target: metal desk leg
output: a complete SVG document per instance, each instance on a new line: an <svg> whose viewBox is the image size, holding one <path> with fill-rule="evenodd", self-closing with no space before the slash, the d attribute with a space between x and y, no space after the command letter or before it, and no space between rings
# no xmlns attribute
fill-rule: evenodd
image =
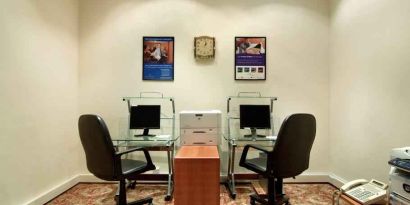
<svg viewBox="0 0 410 205"><path fill-rule="evenodd" d="M232 161L231 156L231 149L232 151L230 143L228 141L228 163L227 178L227 184L229 181L231 176L229 175L232 173L231 170L231 159Z"/></svg>
<svg viewBox="0 0 410 205"><path fill-rule="evenodd" d="M171 145L168 145L167 150L168 168L168 178L167 193L165 197L165 201L169 201L172 199L173 189L173 153L174 149L173 144L174 146L173 142Z"/></svg>
<svg viewBox="0 0 410 205"><path fill-rule="evenodd" d="M234 173L235 159L235 152L236 144L233 142L229 142L229 148L228 152L230 152L229 155L228 164L228 168L227 185L228 191L229 193L231 198L235 199L236 198L235 179Z"/></svg>

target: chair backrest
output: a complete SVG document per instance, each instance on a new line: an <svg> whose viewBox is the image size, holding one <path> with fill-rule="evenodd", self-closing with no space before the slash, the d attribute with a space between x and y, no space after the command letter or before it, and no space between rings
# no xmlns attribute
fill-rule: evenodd
<svg viewBox="0 0 410 205"><path fill-rule="evenodd" d="M272 153L272 161L267 163L273 163L273 175L277 177L287 178L297 176L307 169L308 169L309 165L310 152L315 138L316 130L316 120L314 116L310 114L293 114L285 119L279 131Z"/></svg>
<svg viewBox="0 0 410 205"><path fill-rule="evenodd" d="M81 142L85 152L87 165L88 170L97 177L106 180L116 180L116 169L115 150L112 143L108 129L103 119L96 115L82 115L79 119L78 125Z"/></svg>

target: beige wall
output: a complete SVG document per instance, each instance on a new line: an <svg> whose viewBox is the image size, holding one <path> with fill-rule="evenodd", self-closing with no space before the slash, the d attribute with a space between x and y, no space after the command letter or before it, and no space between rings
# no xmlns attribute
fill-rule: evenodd
<svg viewBox="0 0 410 205"><path fill-rule="evenodd" d="M342 178L349 180L356 178L374 178L388 182L388 165L389 153L392 148L398 147L409 146L410 138L409 133L410 117L410 93L409 89L410 63L410 0L398 0L394 1L386 0L332 0L331 35L330 79L330 147L331 165L330 170Z"/></svg>
<svg viewBox="0 0 410 205"><path fill-rule="evenodd" d="M35 1L0 1L0 94L0 139L3 146L0 152L2 163L0 186L0 202L7 204L21 204L38 196L77 174L86 172L82 148L79 142L76 122L79 113L98 113L106 120L113 135L118 135L120 120L126 116L126 106L120 97L134 95L142 91L159 91L176 98L176 112L187 109L219 109L226 113L226 97L241 91L260 91L263 95L279 97L275 121L276 126L291 112L309 112L316 115L318 122L318 132L312 155L310 172L332 172L346 180L360 177L387 180L389 152L391 148L408 145L409 104L410 100L409 81L405 78L409 76L410 30L408 24L410 4L407 0L390 1L386 0L332 0L329 4L327 0L234 1L201 0L195 1L125 1L93 0ZM268 73L266 81L256 82L235 81L233 70L234 36L267 36L267 59ZM156 82L142 81L142 35L175 36L175 80L171 82ZM208 62L197 62L193 57L193 38L200 35L216 36L216 59ZM154 153L154 159L164 172L165 166L164 155Z"/></svg>
<svg viewBox="0 0 410 205"><path fill-rule="evenodd" d="M51 189L78 174L80 169L81 147L78 138L76 126L78 107L78 2L74 0L53 1L47 0L34 1L14 0L2 0L0 4L0 126L0 156L1 162L0 177L0 203L9 205L25 203Z"/></svg>
<svg viewBox="0 0 410 205"><path fill-rule="evenodd" d="M80 113L98 113L106 120L113 135L118 133L118 119L125 117L127 113L126 106L120 97L137 95L140 91L159 91L176 98L176 112L188 109L219 109L226 113L226 96L234 95L239 91L258 91L267 96L278 96L279 100L276 105L279 123L286 115L297 112L307 112L315 114L318 121L318 134L313 150L310 171L328 171L328 92L328 29L329 24L328 5L326 0L292 1L273 1L269 0L255 1L219 1L215 0L183 1L113 1L90 0L80 2L80 62ZM156 82L142 81L142 37L152 35L175 36L175 80L171 82ZM259 82L243 82L234 80L234 37L243 35L267 36L267 80ZM206 62L196 62L193 56L193 38L200 35L216 36L216 56L214 61ZM163 156L158 158L160 166L165 168Z"/></svg>

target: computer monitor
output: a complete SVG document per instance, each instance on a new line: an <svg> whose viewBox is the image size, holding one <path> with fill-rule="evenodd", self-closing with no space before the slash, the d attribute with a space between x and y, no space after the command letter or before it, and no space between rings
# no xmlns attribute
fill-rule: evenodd
<svg viewBox="0 0 410 205"><path fill-rule="evenodd" d="M251 135L245 135L245 137L266 137L263 135L257 135L256 133L256 129L269 129L271 128L270 107L269 105L240 105L240 129L249 128L251 129Z"/></svg>
<svg viewBox="0 0 410 205"><path fill-rule="evenodd" d="M156 136L154 135L149 135L149 129L160 129L160 105L139 105L137 106L131 106L130 117L130 129L143 129L143 134L141 135L134 135L137 136Z"/></svg>

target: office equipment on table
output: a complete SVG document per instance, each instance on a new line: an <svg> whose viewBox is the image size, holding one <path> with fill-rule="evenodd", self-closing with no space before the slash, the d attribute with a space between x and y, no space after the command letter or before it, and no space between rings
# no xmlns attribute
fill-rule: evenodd
<svg viewBox="0 0 410 205"><path fill-rule="evenodd" d="M217 110L210 110L206 111L180 111L180 139L181 145L219 145L221 136L221 111Z"/></svg>
<svg viewBox="0 0 410 205"><path fill-rule="evenodd" d="M260 195L254 194L250 196L251 205L256 202L269 205L278 204L289 204L289 199L283 192L283 179L297 176L308 169L311 149L315 138L316 130L316 121L314 116L310 114L292 114L284 120L279 131L273 150L269 150L255 145L246 145L244 148L239 165L247 169L255 172L268 179L268 191L267 195ZM250 148L267 154L251 159L247 158L248 152Z"/></svg>
<svg viewBox="0 0 410 205"><path fill-rule="evenodd" d="M257 129L270 129L271 127L271 122L270 109L269 105L242 105L244 104L240 105L240 129L243 129L248 128L251 130L251 134L247 135L244 136L246 137L267 137L264 135L257 135Z"/></svg>
<svg viewBox="0 0 410 205"><path fill-rule="evenodd" d="M112 141L117 149L131 148L136 147L143 147L150 151L165 151L167 154L167 162L168 168L167 173L167 192L165 198L166 202L172 200L173 188L173 169L175 142L179 138L175 136L175 101L173 97L167 97L159 92L140 92L138 96L130 97L123 97L123 101L127 102L127 106L129 113L129 117L127 122L127 126L119 126L123 128L118 135L113 137ZM160 106L160 129L150 130L149 136L143 134L143 136L135 137L135 130L131 129L131 114L133 106L137 107L156 106ZM158 117L158 107L156 107L154 111ZM155 117L155 123L157 123L157 117ZM154 123L150 124L154 126Z"/></svg>
<svg viewBox="0 0 410 205"><path fill-rule="evenodd" d="M386 196L388 185L382 182L372 179L370 182L364 179L358 179L349 182L345 184L338 190L334 192L333 196L333 200L332 204L336 204L339 205L339 197L343 194L354 200L357 203L366 205L373 204L379 202L383 204L385 203Z"/></svg>
<svg viewBox="0 0 410 205"><path fill-rule="evenodd" d="M119 181L119 190L116 196L116 203L119 205L123 205L127 204L126 195L126 179L134 179L140 174L150 170L154 170L155 167L147 150L143 148L136 148L127 150L120 152L115 151L109 132L105 123L102 118L96 115L82 115L79 119L78 125L81 142L85 151L87 166L88 170L97 177L103 180L110 181ZM138 151L142 151L145 157L144 161L140 160L122 159L121 156L128 153L135 152ZM138 205L143 204L152 204L152 197L148 197L131 203L130 204Z"/></svg>
<svg viewBox="0 0 410 205"><path fill-rule="evenodd" d="M143 134L137 135L134 136L156 136L154 135L149 135L149 129L160 129L161 108L160 105L140 105L136 106L131 106L130 117L130 129L143 129Z"/></svg>
<svg viewBox="0 0 410 205"><path fill-rule="evenodd" d="M410 147L405 147L401 148L396 148L391 150L389 165L391 166L389 174L390 186L390 193L389 198L390 204L395 205L400 205L404 204L406 205L410 205Z"/></svg>
<svg viewBox="0 0 410 205"><path fill-rule="evenodd" d="M217 146L182 146L175 156L175 181L174 204L177 205L219 205L220 201L220 160Z"/></svg>
<svg viewBox="0 0 410 205"><path fill-rule="evenodd" d="M274 101L277 101L277 97L262 96L259 92L240 92L234 96L229 96L227 99L227 111L226 124L227 130L222 136L228 143L228 163L227 178L225 183L231 198L236 198L235 181L235 158L237 147L244 146L248 144L254 144L272 147L276 139L274 132ZM269 137L245 137L243 131L240 127L240 105L260 105L269 106L270 125L270 129L258 130L258 134L262 135L271 136ZM250 133L248 131L245 135Z"/></svg>

